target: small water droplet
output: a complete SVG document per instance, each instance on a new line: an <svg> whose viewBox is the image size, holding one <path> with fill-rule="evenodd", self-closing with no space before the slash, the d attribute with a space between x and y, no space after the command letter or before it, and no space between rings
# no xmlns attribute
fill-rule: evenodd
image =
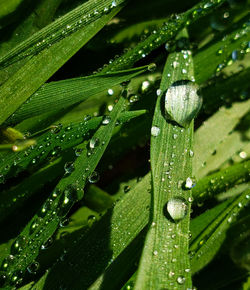
<svg viewBox="0 0 250 290"><path fill-rule="evenodd" d="M88 218L88 225L91 226L92 226L92 224L96 221L96 217L94 215L90 215Z"/></svg>
<svg viewBox="0 0 250 290"><path fill-rule="evenodd" d="M110 96L112 96L114 93L113 89L108 89L107 94Z"/></svg>
<svg viewBox="0 0 250 290"><path fill-rule="evenodd" d="M141 87L141 92L144 93L148 91L150 87L150 82L148 81L143 81Z"/></svg>
<svg viewBox="0 0 250 290"><path fill-rule="evenodd" d="M36 273L39 268L39 263L35 261L36 262L31 263L27 268L28 272L31 274L36 274Z"/></svg>
<svg viewBox="0 0 250 290"><path fill-rule="evenodd" d="M130 103L134 103L138 101L139 101L139 96L135 94L131 94L129 97L129 101Z"/></svg>
<svg viewBox="0 0 250 290"><path fill-rule="evenodd" d="M151 129L151 135L155 137L157 137L160 133L160 128L156 127L157 126L152 126Z"/></svg>
<svg viewBox="0 0 250 290"><path fill-rule="evenodd" d="M83 150L84 149L78 148L77 149L76 147L75 152L76 157L79 157L81 154Z"/></svg>
<svg viewBox="0 0 250 290"><path fill-rule="evenodd" d="M111 117L109 116L104 116L102 122L103 125L108 125L110 123L111 119Z"/></svg>
<svg viewBox="0 0 250 290"><path fill-rule="evenodd" d="M151 72L155 71L156 67L157 67L155 63L152 63L148 65L148 70Z"/></svg>
<svg viewBox="0 0 250 290"><path fill-rule="evenodd" d="M158 255L158 251L156 250L154 250L153 253L154 256L157 256Z"/></svg>
<svg viewBox="0 0 250 290"><path fill-rule="evenodd" d="M179 276L177 279L177 283L181 285L185 283L185 277L183 276Z"/></svg>
<svg viewBox="0 0 250 290"><path fill-rule="evenodd" d="M74 170L74 163L72 162L66 162L64 166L65 173L66 175L71 174Z"/></svg>
<svg viewBox="0 0 250 290"><path fill-rule="evenodd" d="M157 89L156 94L158 96L160 96L162 92L162 90L161 89Z"/></svg>
<svg viewBox="0 0 250 290"><path fill-rule="evenodd" d="M124 192L125 193L126 193L130 191L131 187L129 186L124 186L124 190L123 188Z"/></svg>
<svg viewBox="0 0 250 290"><path fill-rule="evenodd" d="M188 177L185 182L185 187L186 189L190 189L194 187L195 186L195 182L192 178Z"/></svg>
<svg viewBox="0 0 250 290"><path fill-rule="evenodd" d="M89 145L90 149L93 149L97 147L100 143L100 142L99 138L94 137L92 138L91 139L89 143Z"/></svg>
<svg viewBox="0 0 250 290"><path fill-rule="evenodd" d="M91 183L97 183L99 181L100 177L98 172L95 171L88 177L88 181Z"/></svg>

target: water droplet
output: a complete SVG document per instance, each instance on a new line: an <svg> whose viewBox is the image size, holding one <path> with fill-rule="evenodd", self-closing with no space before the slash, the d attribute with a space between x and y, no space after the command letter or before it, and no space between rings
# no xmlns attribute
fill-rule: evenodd
<svg viewBox="0 0 250 290"><path fill-rule="evenodd" d="M158 255L158 251L156 250L154 250L153 253L154 256L157 256Z"/></svg>
<svg viewBox="0 0 250 290"><path fill-rule="evenodd" d="M58 212L58 216L63 217L67 214L77 199L77 191L75 187L71 185L69 185L64 191L62 196L59 202L59 203L58 207L60 208Z"/></svg>
<svg viewBox="0 0 250 290"><path fill-rule="evenodd" d="M198 96L197 91L198 87L193 82L189 81L177 81L170 86L167 90L165 94L165 106L166 118L172 120L176 122L182 126L188 126L193 118L197 115L201 107L202 103L202 98Z"/></svg>
<svg viewBox="0 0 250 290"><path fill-rule="evenodd" d="M129 97L129 101L130 103L134 103L138 101L139 101L139 96L135 94L131 94Z"/></svg>
<svg viewBox="0 0 250 290"><path fill-rule="evenodd" d="M88 181L91 183L97 183L99 181L100 177L98 172L95 171L88 177Z"/></svg>
<svg viewBox="0 0 250 290"><path fill-rule="evenodd" d="M191 149L189 152L190 157L193 157L194 155L194 153Z"/></svg>
<svg viewBox="0 0 250 290"><path fill-rule="evenodd" d="M111 8L118 6L117 5L116 1L112 1L111 6Z"/></svg>
<svg viewBox="0 0 250 290"><path fill-rule="evenodd" d="M185 283L185 277L183 276L179 276L177 279L177 283L181 285Z"/></svg>
<svg viewBox="0 0 250 290"><path fill-rule="evenodd" d="M185 187L186 189L190 189L194 187L195 185L195 183L193 179L189 177L188 177L185 182Z"/></svg>
<svg viewBox="0 0 250 290"><path fill-rule="evenodd" d="M178 197L174 197L176 198L172 198L167 202L165 211L167 218L169 215L174 222L178 222L182 220L187 214L188 210L188 206L186 201L184 198Z"/></svg>
<svg viewBox="0 0 250 290"><path fill-rule="evenodd" d="M150 87L150 82L148 81L143 81L141 87L141 92L144 93L148 91Z"/></svg>
<svg viewBox="0 0 250 290"><path fill-rule="evenodd" d="M173 139L177 139L178 137L178 135L177 134L173 134Z"/></svg>
<svg viewBox="0 0 250 290"><path fill-rule="evenodd" d="M49 248L53 243L53 238L51 237L49 238L48 239L45 243L44 242L41 246L41 250L45 250Z"/></svg>
<svg viewBox="0 0 250 290"><path fill-rule="evenodd" d="M89 145L90 149L93 149L97 147L100 143L100 142L99 138L94 137L92 138L91 139L89 143Z"/></svg>
<svg viewBox="0 0 250 290"><path fill-rule="evenodd" d="M4 271L5 270L9 267L9 265L13 264L15 257L12 255L10 255L6 257L3 261L1 267Z"/></svg>
<svg viewBox="0 0 250 290"><path fill-rule="evenodd" d="M124 186L124 193L126 193L130 191L131 187L129 186Z"/></svg>
<svg viewBox="0 0 250 290"><path fill-rule="evenodd" d="M247 153L243 151L242 150L239 154L240 158L245 159L247 157Z"/></svg>
<svg viewBox="0 0 250 290"><path fill-rule="evenodd" d="M109 96L112 96L114 93L113 89L108 89L108 91L107 92Z"/></svg>
<svg viewBox="0 0 250 290"><path fill-rule="evenodd" d="M152 63L148 65L148 70L151 72L155 71L156 67L157 67L155 63Z"/></svg>
<svg viewBox="0 0 250 290"><path fill-rule="evenodd" d="M92 224L96 221L96 217L94 215L90 215L88 218L88 225L91 226L92 226Z"/></svg>
<svg viewBox="0 0 250 290"><path fill-rule="evenodd" d="M157 137L160 133L160 128L156 127L157 126L152 126L151 129L151 135L155 137Z"/></svg>
<svg viewBox="0 0 250 290"><path fill-rule="evenodd" d="M77 149L76 147L75 152L76 157L79 157L81 154L83 150L84 149L78 148Z"/></svg>
<svg viewBox="0 0 250 290"><path fill-rule="evenodd" d="M13 244L11 250L12 253L18 253L22 251L22 250L25 246L27 242L26 237L22 236L19 236Z"/></svg>
<svg viewBox="0 0 250 290"><path fill-rule="evenodd" d="M39 268L39 263L38 262L34 262L28 266L27 269L30 274L36 274L36 273Z"/></svg>
<svg viewBox="0 0 250 290"><path fill-rule="evenodd" d="M66 175L71 174L74 170L74 163L72 162L66 162L64 166L65 173Z"/></svg>
<svg viewBox="0 0 250 290"><path fill-rule="evenodd" d="M162 90L161 89L157 89L156 94L158 96L160 96L162 92Z"/></svg>
<svg viewBox="0 0 250 290"><path fill-rule="evenodd" d="M110 123L111 119L111 117L109 116L104 116L102 122L103 125L108 125Z"/></svg>

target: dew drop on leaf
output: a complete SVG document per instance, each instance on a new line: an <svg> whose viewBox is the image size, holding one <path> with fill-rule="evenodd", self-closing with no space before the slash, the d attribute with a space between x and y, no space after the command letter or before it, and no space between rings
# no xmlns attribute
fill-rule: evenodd
<svg viewBox="0 0 250 290"><path fill-rule="evenodd" d="M155 126L152 126L151 129L151 134L153 137L157 137L160 133L160 128Z"/></svg>
<svg viewBox="0 0 250 290"><path fill-rule="evenodd" d="M99 181L100 177L98 172L95 171L88 177L88 181L91 183L97 183Z"/></svg>
<svg viewBox="0 0 250 290"><path fill-rule="evenodd" d="M139 96L135 94L131 94L129 97L129 101L130 103L134 103L138 101L139 101Z"/></svg>
<svg viewBox="0 0 250 290"><path fill-rule="evenodd" d="M108 89L107 94L110 96L112 96L114 93L113 89Z"/></svg>
<svg viewBox="0 0 250 290"><path fill-rule="evenodd" d="M177 283L181 285L185 283L185 277L183 276L179 276L177 279Z"/></svg>
<svg viewBox="0 0 250 290"><path fill-rule="evenodd" d="M166 217L170 217L174 222L178 222L182 220L187 214L188 210L188 206L186 201L184 198L180 197L176 197L172 198L167 202L166 207L164 210Z"/></svg>
<svg viewBox="0 0 250 290"><path fill-rule="evenodd" d="M42 244L41 249L41 250L45 250L49 248L53 243L53 238L52 237L48 238L48 240L44 243Z"/></svg>
<svg viewBox="0 0 250 290"><path fill-rule="evenodd" d="M91 226L93 226L91 225L95 222L96 218L94 215L90 215L89 217L88 215L88 225Z"/></svg>
<svg viewBox="0 0 250 290"><path fill-rule="evenodd" d="M72 162L66 162L64 166L65 173L66 175L71 174L74 170L74 163Z"/></svg>
<svg viewBox="0 0 250 290"><path fill-rule="evenodd" d="M78 148L77 149L76 147L75 152L76 157L79 157L81 154L83 150L84 149Z"/></svg>
<svg viewBox="0 0 250 290"><path fill-rule="evenodd" d="M165 109L166 119L172 120L176 122L180 125L186 127L190 124L191 121L195 118L199 111L201 107L202 103L202 99L197 93L197 89L198 89L197 85L190 81L177 81L170 86L167 90L165 94Z"/></svg>
<svg viewBox="0 0 250 290"><path fill-rule="evenodd" d="M31 274L36 274L36 273L39 268L39 263L35 261L36 262L31 263L27 268L28 272Z"/></svg>
<svg viewBox="0 0 250 290"><path fill-rule="evenodd" d="M195 185L195 181L190 177L188 177L185 182L185 187L186 189L190 189L194 187Z"/></svg>
<svg viewBox="0 0 250 290"><path fill-rule="evenodd" d="M108 125L110 123L111 119L111 117L109 116L104 116L102 122L103 125Z"/></svg>

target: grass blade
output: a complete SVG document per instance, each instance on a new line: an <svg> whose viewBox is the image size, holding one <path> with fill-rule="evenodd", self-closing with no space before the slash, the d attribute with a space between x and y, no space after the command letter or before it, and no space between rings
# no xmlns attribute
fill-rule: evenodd
<svg viewBox="0 0 250 290"><path fill-rule="evenodd" d="M26 226L11 247L11 255L4 260L2 267L6 274L6 283L11 284L15 284L24 274L27 268L33 263L39 252L41 247L56 230L60 222L62 222L72 206L75 202L83 197L83 189L87 182L93 183L97 176L94 170L102 156L109 142L118 117L121 112L124 108L125 102L125 98L121 97L116 105L110 115L110 123L99 128L91 139L89 144L83 143L79 148L83 150L81 154L74 163L74 167L70 166L71 171L66 172L66 176L62 178L49 198L48 198L39 211ZM95 146L92 146L92 140L95 140ZM5 262L11 259L11 263Z"/></svg>
<svg viewBox="0 0 250 290"><path fill-rule="evenodd" d="M120 8L113 8L109 14L105 14L95 21L55 43L50 47L41 51L41 52L33 57L28 61L25 64L20 70L8 79L0 88L0 104L1 108L0 123L1 125L10 115L14 113L19 106L23 103L53 74L85 44L118 12ZM97 1L90 1L95 3ZM89 12L93 12L91 9Z"/></svg>
<svg viewBox="0 0 250 290"><path fill-rule="evenodd" d="M146 71L148 66L113 73L93 75L81 78L69 79L63 81L53 82L46 84L41 87L8 119L5 124L14 124L24 120L24 119L32 117L43 113L52 111L56 109L63 109L69 106L85 100L116 85L128 80Z"/></svg>
<svg viewBox="0 0 250 290"><path fill-rule="evenodd" d="M250 107L250 100L247 101L236 103L230 108L223 107L205 122L196 132L194 140L194 146L196 149L193 166L194 166L194 172L197 178L203 177L208 173L210 168L206 169L206 163L209 158L217 149L219 145L229 134L236 126L239 122L242 117L249 111ZM208 139L211 142L207 142Z"/></svg>
<svg viewBox="0 0 250 290"><path fill-rule="evenodd" d="M225 239L227 230L230 226L232 222L236 219L240 212L249 202L249 196L250 190L247 190L238 196L229 200L225 202L227 205L224 210L217 215L212 222L207 224L207 226L203 228L199 235L192 240L190 246L191 260L191 264L192 274L198 271L211 261L216 254Z"/></svg>
<svg viewBox="0 0 250 290"><path fill-rule="evenodd" d="M175 288L191 287L191 277L189 272L188 239L190 207L189 200L191 196L188 185L185 189L185 181L189 179L192 175L192 157L189 152L192 150L193 128L193 120L194 116L193 111L197 111L201 106L196 94L196 89L191 82L193 79L193 63L190 51L184 51L170 54L165 66L160 87L161 93L158 97L153 120L151 132L151 159L153 192L151 210L152 217L146 239L144 248L140 262L135 289L142 289ZM170 108L178 114L184 114L179 118L173 118L178 123L184 124L188 128L183 128L171 122L167 121L162 110L163 95L166 99L165 103L169 103ZM171 103L171 99L178 99L176 103ZM190 82L182 81L183 79L191 81ZM168 107L166 112L169 114Z"/></svg>

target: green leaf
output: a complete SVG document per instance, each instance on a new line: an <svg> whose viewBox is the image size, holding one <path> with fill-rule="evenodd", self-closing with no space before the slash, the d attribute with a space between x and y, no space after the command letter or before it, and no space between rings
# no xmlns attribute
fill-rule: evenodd
<svg viewBox="0 0 250 290"><path fill-rule="evenodd" d="M191 54L186 51L169 54L164 70L160 88L161 93L158 97L151 129L151 159L153 191L151 209L151 220L140 262L135 289L156 289L165 287L170 288L175 287L179 289L186 287L191 287L191 277L189 272L188 241L190 206L188 200L191 196L190 192L191 186L187 185L187 181L192 175L192 156L190 156L190 150L192 150L193 128L193 123L191 120L192 111L197 110L197 97L196 92L190 92L190 84L181 82L181 88L172 90L173 84L184 79L193 80L193 64ZM184 128L167 121L161 109L163 96L170 102L171 113L178 112L174 116L174 120L186 124L191 121L190 127ZM170 101L178 97L185 102L183 92L189 92L190 103L187 99L190 114L178 115L180 108L184 111L180 102ZM179 66L175 67L175 62L179 62ZM179 36L186 36L185 32L184 34ZM184 65L187 61L188 66ZM185 73L182 72L185 67Z"/></svg>
<svg viewBox="0 0 250 290"><path fill-rule="evenodd" d="M214 197L215 195L219 193L227 190L233 186L237 185L237 184L249 181L250 177L249 175L250 169L250 160L242 163L233 165L234 166L229 167L218 172L205 177L199 181L192 191L193 198L194 198L196 203L202 202L210 197Z"/></svg>
<svg viewBox="0 0 250 290"><path fill-rule="evenodd" d="M206 217L206 226L202 227L202 231L200 231L200 234L192 238L190 245L191 260L191 264L192 274L198 271L211 261L218 251L226 237L226 232L230 226L233 221L235 221L240 212L249 202L249 196L250 190L247 190L238 196L229 200L225 202L226 206L224 209L220 204L219 209L223 208L221 212L217 213L212 221L209 221ZM201 228L201 221L198 222L199 217L197 217L197 222Z"/></svg>
<svg viewBox="0 0 250 290"><path fill-rule="evenodd" d="M130 79L146 71L149 66L141 67L119 72L102 74L91 75L86 77L71 79L55 82L51 82L42 86L5 122L5 126L7 124L17 123L26 119L43 113L66 108L71 105L78 103L94 96L99 93Z"/></svg>
<svg viewBox="0 0 250 290"><path fill-rule="evenodd" d="M85 26L80 26L79 29L71 33L66 37L54 43L51 47L47 48L47 43L45 40L45 46L43 50L28 61L25 64L20 70L8 79L0 88L0 104L1 108L0 123L1 124L23 103L52 75L86 43L121 9L119 8L113 8L109 14L105 14L105 12L98 16L97 20ZM96 1L91 1L87 2L88 14L94 11L93 2L95 6ZM13 52L9 52L15 56L20 52L18 48ZM101 4L102 8L104 3L106 4L112 2L107 0ZM2 59L7 59L11 56L7 56ZM55 29L57 29L57 25L54 25Z"/></svg>
<svg viewBox="0 0 250 290"><path fill-rule="evenodd" d="M194 142L195 152L194 161L193 163L195 176L198 178L205 176L211 169L211 167L206 168L206 163L212 154L217 150L219 146L236 126L239 122L242 117L249 111L250 107L250 100L233 104L231 108L227 108L223 107L206 121L203 125L199 127L195 134Z"/></svg>
<svg viewBox="0 0 250 290"><path fill-rule="evenodd" d="M93 183L97 181L98 175L94 170L102 156L111 138L118 116L124 108L125 98L121 97L116 105L110 115L110 120L109 124L101 126L96 132L88 144L84 143L78 148L83 150L74 163L65 165L65 177L61 179L53 192L37 213L26 226L11 247L11 252L14 256L12 263L8 263L3 262L3 270L5 270L7 278L6 283L12 283L19 279L23 272L33 263L39 252L41 247L50 237L58 227L59 223L64 221L65 217L75 202L83 197L83 189L87 182ZM7 261L11 257L6 257Z"/></svg>
<svg viewBox="0 0 250 290"><path fill-rule="evenodd" d="M75 146L86 140L91 136L91 132L97 129L105 117L95 117L90 120L87 116L83 121L67 125L61 128L61 124L54 126L47 132L36 138L36 144L23 151L15 152L8 152L0 156L1 157L0 172L1 172L0 179L0 183L5 182L5 179L15 176L28 168L36 167L44 162L48 158L58 157L62 151ZM142 109L141 111L132 112L126 112L122 113L119 119L119 122L123 123L133 118L145 113Z"/></svg>

